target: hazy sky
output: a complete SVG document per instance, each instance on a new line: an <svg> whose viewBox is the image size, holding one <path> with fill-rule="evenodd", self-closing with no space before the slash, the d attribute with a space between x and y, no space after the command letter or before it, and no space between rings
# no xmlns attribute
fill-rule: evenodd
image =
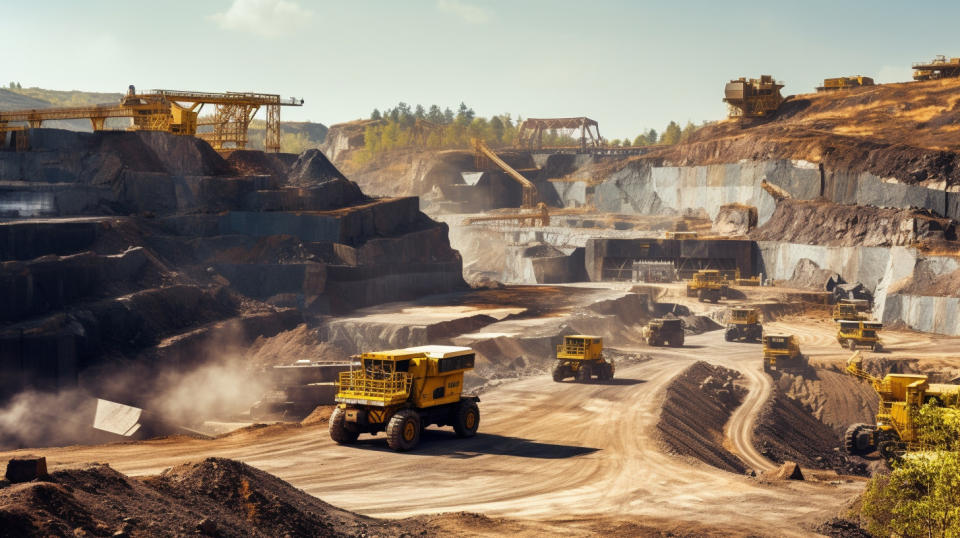
<svg viewBox="0 0 960 538"><path fill-rule="evenodd" d="M0 80L47 88L121 92L131 83L141 89L162 88L211 91L254 90L305 98L305 107L283 109L283 119L317 121L330 124L368 116L372 109L395 105L399 101L455 107L462 100L482 115L508 112L525 117L589 116L597 120L606 138L632 137L645 128L661 129L671 119L683 122L723 118L726 110L721 100L723 84L730 78L770 74L786 82L785 93L808 93L827 76L864 74L885 82L909 80L911 62L930 59L937 54L960 56L956 25L960 2L827 1L779 2L705 1L701 2L415 0L326 2L305 0L168 0L163 2L0 0Z"/></svg>

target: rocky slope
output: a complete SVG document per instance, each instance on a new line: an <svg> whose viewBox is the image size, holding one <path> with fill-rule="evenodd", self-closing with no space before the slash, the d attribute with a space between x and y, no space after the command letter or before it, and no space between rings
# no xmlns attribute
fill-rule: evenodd
<svg viewBox="0 0 960 538"><path fill-rule="evenodd" d="M449 245L446 224L435 222L419 211L417 198L370 198L315 149L299 155L235 152L226 160L199 139L154 132L101 132L89 134L47 129L31 129L29 151L16 151L14 145L0 146L0 287L10 300L0 302L0 394L4 400L26 387L52 391L81 385L96 394L136 405L148 401L167 371L186 372L212 361L224 360L257 338L268 338L301 323L364 306L463 288L461 258ZM106 382L118 374L124 383Z"/></svg>

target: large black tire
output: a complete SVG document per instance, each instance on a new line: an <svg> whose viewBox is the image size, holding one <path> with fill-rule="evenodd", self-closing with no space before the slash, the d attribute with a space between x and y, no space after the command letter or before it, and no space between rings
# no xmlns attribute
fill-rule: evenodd
<svg viewBox="0 0 960 538"><path fill-rule="evenodd" d="M569 372L568 372L566 367L560 364L558 364L553 371L552 377L555 382L560 382L564 379L569 376Z"/></svg>
<svg viewBox="0 0 960 538"><path fill-rule="evenodd" d="M729 328L725 330L724 336L726 341L728 342L732 341L736 339L736 330L732 328Z"/></svg>
<svg viewBox="0 0 960 538"><path fill-rule="evenodd" d="M345 411L337 406L333 411L330 417L328 426L331 439L339 444L350 444L356 442L359 436L358 432L347 429L345 418Z"/></svg>
<svg viewBox="0 0 960 538"><path fill-rule="evenodd" d="M458 437L473 437L476 433L479 427L480 417L479 409L475 401L469 400L463 400L457 408L454 423L454 428L455 432Z"/></svg>
<svg viewBox="0 0 960 538"><path fill-rule="evenodd" d="M403 409L395 413L390 419L386 429L388 447L396 451L407 451L412 449L419 443L421 430L421 421L418 413L409 409Z"/></svg>
<svg viewBox="0 0 960 538"><path fill-rule="evenodd" d="M613 379L613 368L611 364L607 363L604 363L600 365L598 374L597 375L598 380L603 381L609 381Z"/></svg>
<svg viewBox="0 0 960 538"><path fill-rule="evenodd" d="M591 381L592 367L591 363L582 363L576 377L577 381L583 383L588 383Z"/></svg>
<svg viewBox="0 0 960 538"><path fill-rule="evenodd" d="M863 431L874 428L875 427L869 424L857 423L848 427L844 434L843 440L844 450L848 455L863 456L873 451L873 447L866 448L862 448L857 445L857 439Z"/></svg>

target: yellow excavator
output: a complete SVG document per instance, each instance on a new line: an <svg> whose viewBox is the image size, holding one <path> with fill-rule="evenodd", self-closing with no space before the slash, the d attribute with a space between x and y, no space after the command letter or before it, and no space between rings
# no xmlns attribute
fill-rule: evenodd
<svg viewBox="0 0 960 538"><path fill-rule="evenodd" d="M879 404L876 416L876 424L851 424L843 436L844 449L848 454L865 457L875 452L888 461L895 460L908 451L922 449L919 443L919 432L915 420L915 414L922 405L932 402L941 407L954 409L960 414L960 385L930 383L927 375L909 374L888 374L882 378L875 377L862 368L863 358L860 351L856 351L847 361L846 372L872 384L879 397Z"/></svg>

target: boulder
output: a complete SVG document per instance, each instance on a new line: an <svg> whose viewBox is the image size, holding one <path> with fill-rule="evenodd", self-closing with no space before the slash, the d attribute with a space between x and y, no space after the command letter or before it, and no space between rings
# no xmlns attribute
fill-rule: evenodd
<svg viewBox="0 0 960 538"><path fill-rule="evenodd" d="M5 478L12 483L18 483L27 482L38 479L44 479L48 477L46 461L44 456L26 456L16 457L9 460L6 469Z"/></svg>
<svg viewBox="0 0 960 538"><path fill-rule="evenodd" d="M736 203L732 203L721 206L713 223L712 227L712 231L717 234L730 236L745 235L756 227L758 222L758 211L756 207Z"/></svg>

